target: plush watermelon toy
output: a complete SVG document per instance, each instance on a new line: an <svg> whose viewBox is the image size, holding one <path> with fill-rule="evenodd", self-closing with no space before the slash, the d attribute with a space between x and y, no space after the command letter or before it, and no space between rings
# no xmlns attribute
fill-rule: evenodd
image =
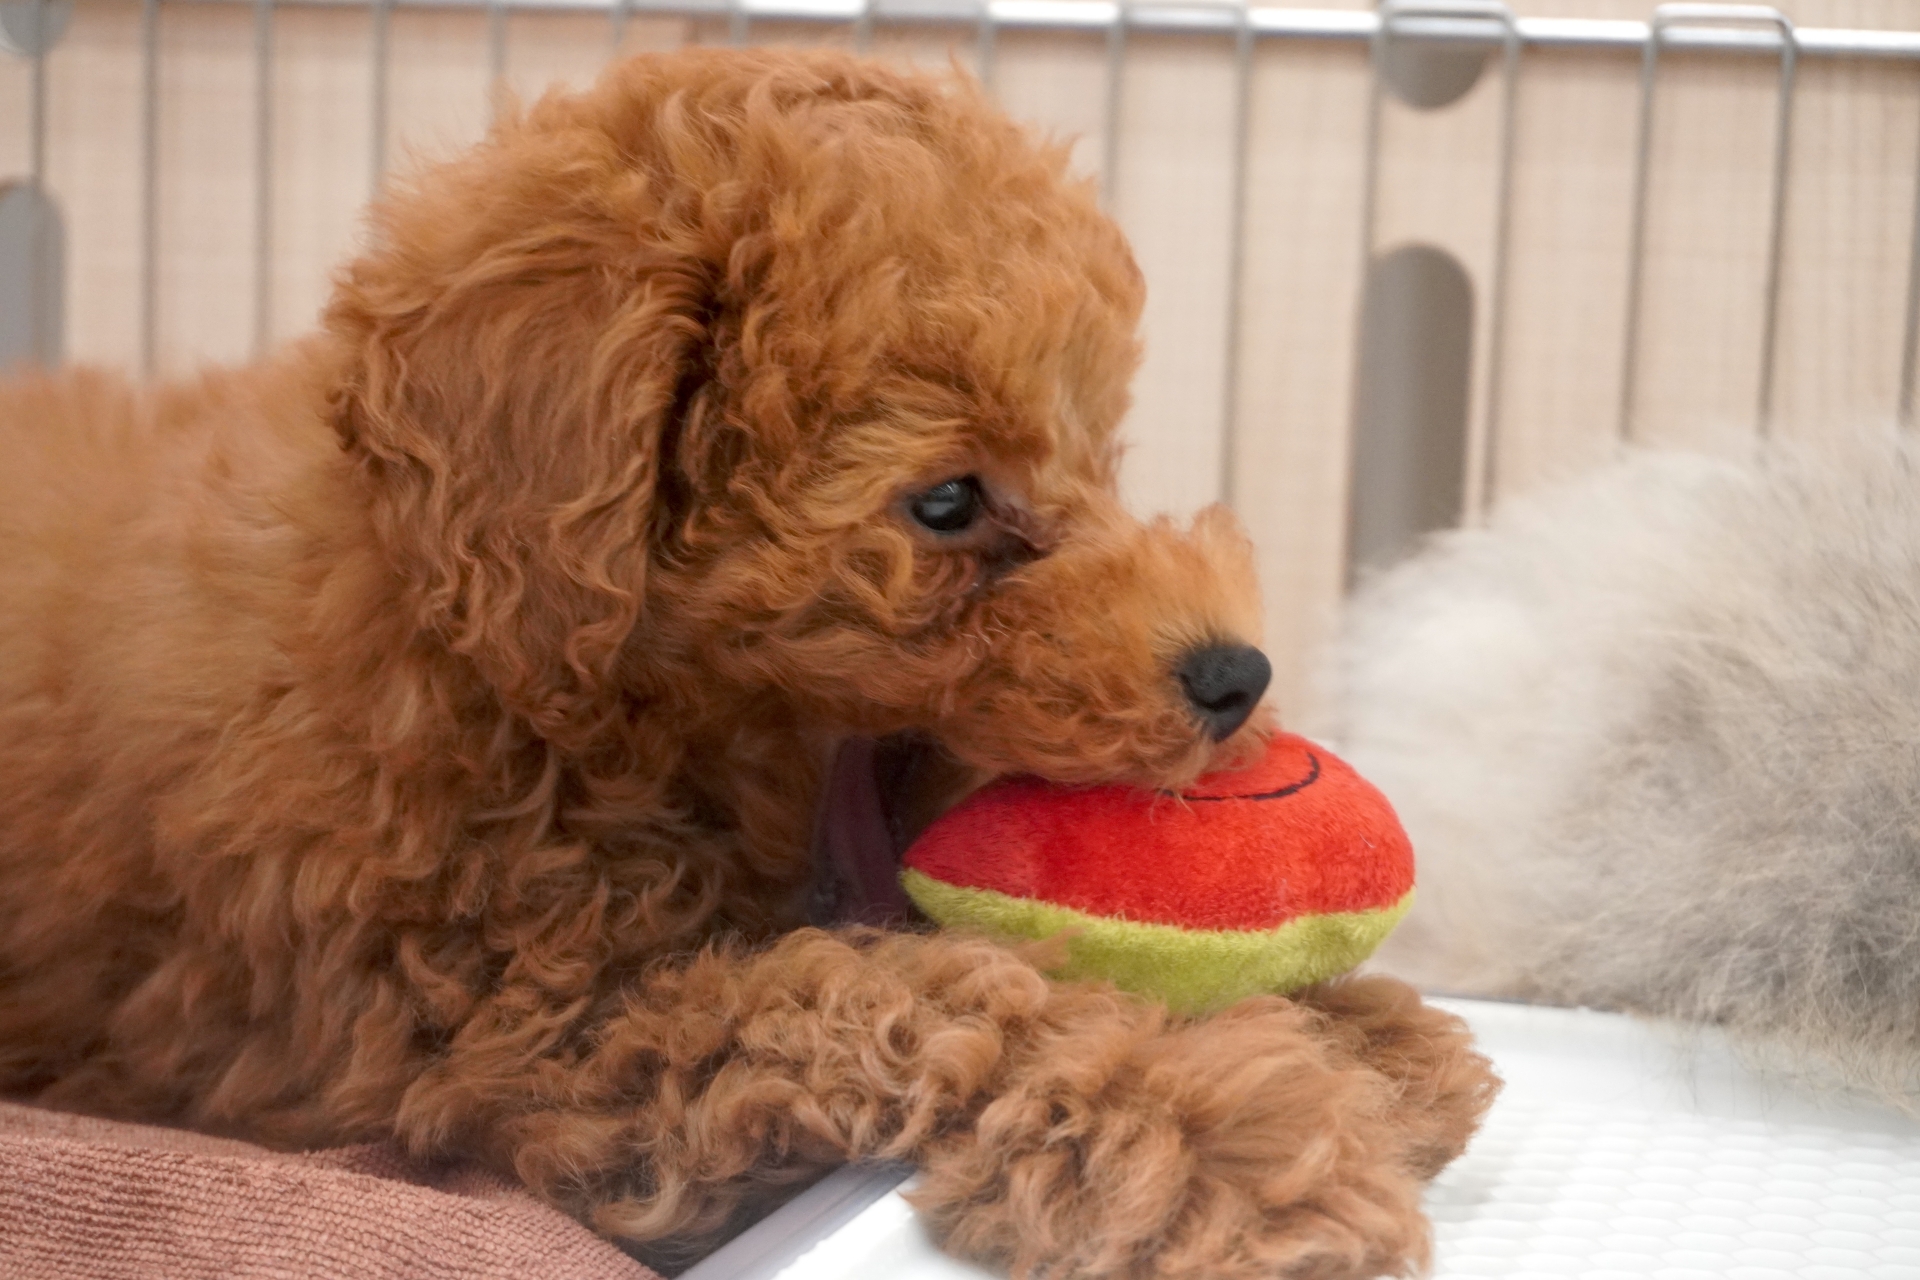
<svg viewBox="0 0 1920 1280"><path fill-rule="evenodd" d="M1326 749L1297 736L1280 734L1251 768L1208 775L1176 795L1121 786L1063 787L1030 778L1005 778L977 792L931 825L906 852L900 884L919 909L938 923L1017 938L1067 937L1067 976L1098 977L1188 1011L1212 1010L1254 993L1285 992L1341 974L1364 960L1402 917L1412 901L1413 864L1410 844L1385 797Z"/></svg>

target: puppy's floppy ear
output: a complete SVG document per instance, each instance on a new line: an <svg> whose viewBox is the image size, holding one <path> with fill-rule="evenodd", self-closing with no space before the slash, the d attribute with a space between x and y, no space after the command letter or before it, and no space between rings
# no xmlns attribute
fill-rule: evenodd
<svg viewBox="0 0 1920 1280"><path fill-rule="evenodd" d="M578 739L615 711L615 673L623 647L641 620L650 544L672 526L662 495L662 470L683 398L700 379L706 353L712 272L696 260L639 245L600 219L558 217L529 230L497 225L493 232L440 234L426 219L387 220L388 243L355 264L340 282L326 316L327 329L345 345L344 374L334 394L333 422L369 487L375 531L426 627L474 662L507 706L548 739ZM464 231L490 219L487 210L440 209Z"/></svg>

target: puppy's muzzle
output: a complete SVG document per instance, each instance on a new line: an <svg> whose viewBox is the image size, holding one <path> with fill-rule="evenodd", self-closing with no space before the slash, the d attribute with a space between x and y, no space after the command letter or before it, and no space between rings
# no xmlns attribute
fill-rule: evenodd
<svg viewBox="0 0 1920 1280"><path fill-rule="evenodd" d="M1226 739L1248 719L1268 686L1271 676L1270 662L1260 650L1250 646L1222 644L1189 650L1174 671L1197 717L1215 742Z"/></svg>

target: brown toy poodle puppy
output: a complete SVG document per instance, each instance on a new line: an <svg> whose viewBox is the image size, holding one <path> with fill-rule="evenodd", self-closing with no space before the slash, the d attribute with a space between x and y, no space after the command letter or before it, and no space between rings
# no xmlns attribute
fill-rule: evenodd
<svg viewBox="0 0 1920 1280"><path fill-rule="evenodd" d="M1143 284L1120 235L1048 149L999 116L975 88L823 53L693 51L614 66L590 93L551 96L379 204L370 249L342 273L320 333L255 366L144 392L97 373L25 380L0 395L0 1087L66 1106L306 1145L393 1135L417 1153L484 1159L607 1232L635 1243L699 1240L761 1192L851 1158L904 1157L923 1170L919 1202L949 1248L1030 1274L1120 1276L1361 1276L1423 1261L1420 1182L1460 1149L1492 1089L1460 1026L1386 980L1355 981L1194 1021L1099 986L1049 983L1031 955L931 932L805 929L812 831L827 763L843 739L915 732L964 771L1175 785L1259 730L1239 727L1263 689L1247 548L1219 512L1186 531L1124 515L1114 478Z"/></svg>

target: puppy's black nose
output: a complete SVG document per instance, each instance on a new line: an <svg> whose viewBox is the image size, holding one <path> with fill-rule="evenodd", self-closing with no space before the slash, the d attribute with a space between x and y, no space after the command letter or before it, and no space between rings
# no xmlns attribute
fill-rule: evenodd
<svg viewBox="0 0 1920 1280"><path fill-rule="evenodd" d="M1196 713L1215 741L1224 740L1244 723L1267 688L1272 673L1269 661L1260 650L1246 645L1213 645L1189 651L1176 668L1176 674Z"/></svg>

